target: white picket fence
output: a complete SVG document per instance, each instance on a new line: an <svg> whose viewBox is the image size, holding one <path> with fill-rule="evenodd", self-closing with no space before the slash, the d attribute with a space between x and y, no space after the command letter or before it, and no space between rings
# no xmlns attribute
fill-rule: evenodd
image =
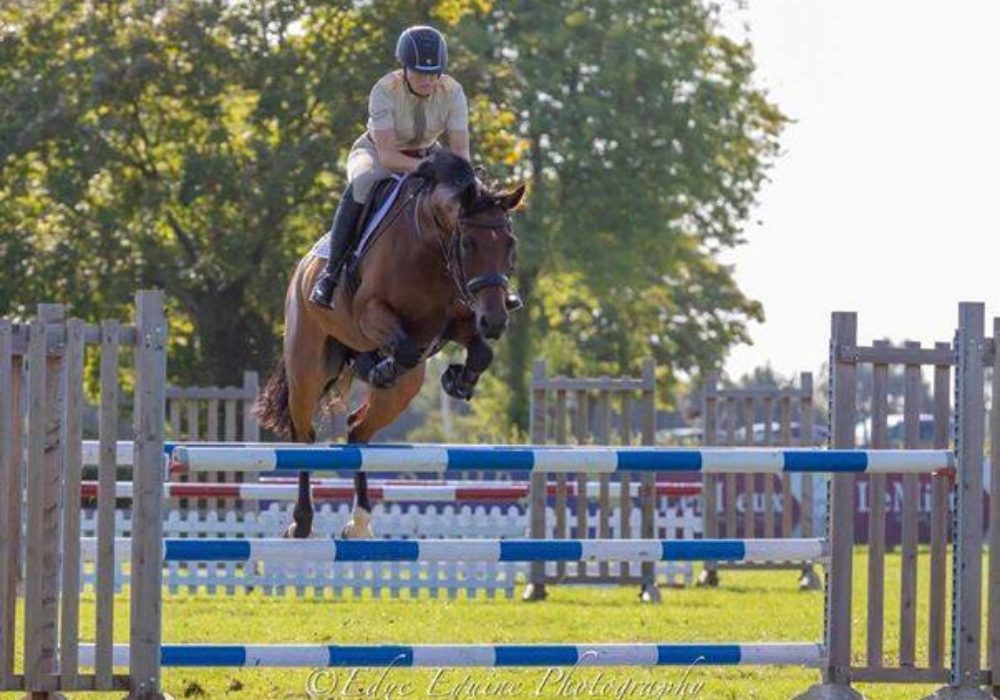
<svg viewBox="0 0 1000 700"><path fill-rule="evenodd" d="M525 581L528 563L306 562L299 564L203 564L169 563L164 569L164 584L172 594L183 591L233 594L258 590L267 595L325 596L329 592L338 597L346 593L400 596L404 591L415 597L425 591L433 598L443 593L454 598L463 590L469 598L479 595L513 597L515 584ZM523 505L404 505L393 503L374 505L373 522L379 537L412 539L435 538L525 538L529 522ZM233 538L279 537L291 521L293 504L272 503L259 512L172 510L165 514L164 537ZM701 518L694 510L695 498L661 499L657 513L657 537L692 539L701 535ZM338 535L351 514L349 504L322 504L316 511L313 525L315 538L332 538ZM657 581L662 585L687 585L692 582L693 568L691 562L664 562L657 565ZM120 546L116 547L115 590L129 583L129 548ZM83 546L83 589L93 589L95 552L91 542ZM119 509L116 513L116 537L130 534L130 511ZM94 537L96 527L95 511L83 510L81 525L84 537ZM612 537L619 537L620 510L612 515ZM636 507L631 514L632 532L639 531L640 513ZM597 567L597 563L568 563L568 573L575 573L575 566ZM555 523L554 510L550 507L545 522ZM610 564L612 574L620 571L621 564ZM595 531L584 535L570 534L594 538ZM638 574L638 564L631 573Z"/></svg>

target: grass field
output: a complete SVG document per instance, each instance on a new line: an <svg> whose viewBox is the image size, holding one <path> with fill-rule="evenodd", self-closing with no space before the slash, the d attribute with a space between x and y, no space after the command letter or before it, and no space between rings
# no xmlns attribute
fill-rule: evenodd
<svg viewBox="0 0 1000 700"><path fill-rule="evenodd" d="M822 636L822 592L799 593L793 572L723 572L723 586L718 590L665 589L662 606L640 605L633 589L554 587L547 602L527 605L516 599L355 599L269 598L254 594L243 596L176 595L164 597L164 641L180 643L473 643L700 642L819 641ZM177 698L370 698L374 700L489 697L590 698L690 697L737 700L791 698L818 680L817 670L791 668L695 668L687 672L679 668L578 669L568 676L559 676L566 671L524 670L448 670L437 675L429 670L358 671L352 679L349 670L333 671L319 679L325 692L307 693L308 671L231 669L166 669L163 687ZM886 663L891 665L898 641L899 555L888 555L886 578ZM855 555L854 655L859 664L864 653L865 552L860 548ZM910 700L930 695L934 686L861 685L857 687L871 699ZM927 554L922 552L919 579L918 661L926 658ZM84 598L82 636L92 641L93 596ZM118 640L127 638L127 606L122 599L116 623ZM80 693L81 698L111 697Z"/></svg>

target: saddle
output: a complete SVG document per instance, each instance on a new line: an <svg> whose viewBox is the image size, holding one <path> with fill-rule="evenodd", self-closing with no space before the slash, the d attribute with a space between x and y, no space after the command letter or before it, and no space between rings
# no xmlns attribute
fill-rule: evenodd
<svg viewBox="0 0 1000 700"><path fill-rule="evenodd" d="M370 192L368 199L363 208L359 219L356 231L357 235L356 240L360 243L364 233L372 223L377 224L374 219L377 214L392 192L397 181L395 177L389 176L376 182ZM353 249L352 253L357 252Z"/></svg>
<svg viewBox="0 0 1000 700"><path fill-rule="evenodd" d="M389 176L375 183L360 215L354 245L348 254L347 263L344 267L343 275L353 294L360 284L359 269L365 255L377 237L381 224L398 207L398 201L407 178L398 176Z"/></svg>

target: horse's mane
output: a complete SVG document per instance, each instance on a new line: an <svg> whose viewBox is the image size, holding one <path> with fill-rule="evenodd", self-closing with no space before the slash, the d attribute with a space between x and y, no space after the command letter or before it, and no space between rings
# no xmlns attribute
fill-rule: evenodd
<svg viewBox="0 0 1000 700"><path fill-rule="evenodd" d="M501 194L483 183L478 177L470 162L444 148L435 152L418 167L414 175L428 180L434 183L446 185L454 190L456 199L460 203L463 216L472 216L483 211L499 206Z"/></svg>

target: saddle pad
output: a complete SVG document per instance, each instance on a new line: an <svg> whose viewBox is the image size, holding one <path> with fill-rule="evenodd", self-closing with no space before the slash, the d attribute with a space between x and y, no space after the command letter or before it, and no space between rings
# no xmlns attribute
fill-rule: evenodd
<svg viewBox="0 0 1000 700"><path fill-rule="evenodd" d="M358 250L364 250L366 243L394 204L408 175L392 174L389 176L394 182L386 197L377 210L370 218L351 256ZM329 229L314 245L309 253L313 256L328 259L330 255L330 239L331 233Z"/></svg>

